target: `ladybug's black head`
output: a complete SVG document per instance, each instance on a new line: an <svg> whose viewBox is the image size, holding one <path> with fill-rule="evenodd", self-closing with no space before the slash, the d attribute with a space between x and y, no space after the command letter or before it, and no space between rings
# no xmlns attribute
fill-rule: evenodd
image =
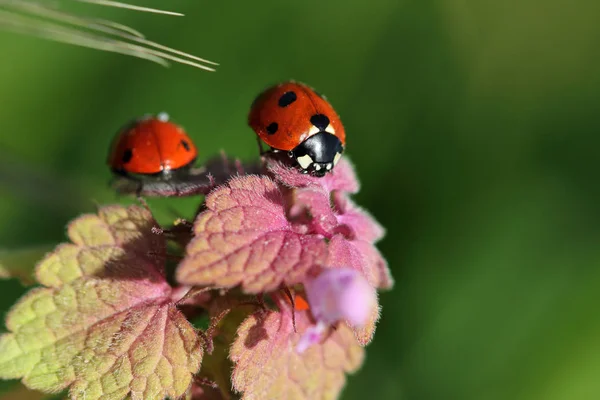
<svg viewBox="0 0 600 400"><path fill-rule="evenodd" d="M340 139L335 135L325 131L322 131L311 136L292 150L290 154L300 167L303 173L309 173L314 176L322 177L328 172L332 170L339 160L344 150Z"/></svg>

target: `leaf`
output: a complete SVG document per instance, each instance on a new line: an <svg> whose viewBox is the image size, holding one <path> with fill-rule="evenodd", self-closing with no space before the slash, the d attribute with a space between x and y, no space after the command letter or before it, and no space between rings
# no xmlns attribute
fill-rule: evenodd
<svg viewBox="0 0 600 400"><path fill-rule="evenodd" d="M309 226L311 230L324 236L330 238L334 232L336 232L339 225L331 207L329 199L329 193L321 187L317 186L312 186L304 188L298 188L291 191L291 199L288 214L289 218L297 222L303 223Z"/></svg>
<svg viewBox="0 0 600 400"><path fill-rule="evenodd" d="M234 178L207 196L205 204L207 209L199 215L194 224L195 236L186 249L187 255L178 267L177 278L180 283L187 285L216 285L226 287L232 287L241 284L244 291L251 293L271 291L277 288L282 284L291 285L302 281L309 268L322 262L326 252L325 242L321 236L307 233L305 228L294 224L287 219L284 198L276 183L266 177L250 175Z"/></svg>
<svg viewBox="0 0 600 400"><path fill-rule="evenodd" d="M375 243L385 236L385 229L365 210L357 205L343 193L339 192L333 192L332 197L333 207L335 210L338 223L345 225L352 229L356 238L372 243Z"/></svg>
<svg viewBox="0 0 600 400"><path fill-rule="evenodd" d="M328 254L326 264L329 267L349 267L362 272L372 286L382 289L392 289L394 282L386 261L374 245L366 241L358 240L349 240L341 234L337 234L331 239L328 245Z"/></svg>
<svg viewBox="0 0 600 400"><path fill-rule="evenodd" d="M328 247L328 256L324 265L328 267L349 267L361 272L374 287L388 289L393 286L393 281L386 262L373 243L384 235L384 229L370 215L355 205L343 193L334 193L335 211L331 207L328 194L322 187L312 186L310 187L294 189L289 214L291 218L297 220L310 227L311 230L322 235L330 240Z"/></svg>
<svg viewBox="0 0 600 400"><path fill-rule="evenodd" d="M29 285L34 282L33 273L35 265L39 259L53 248L49 246L43 245L41 246L34 246L25 248L10 250L0 250L0 279L17 278L25 285Z"/></svg>
<svg viewBox="0 0 600 400"><path fill-rule="evenodd" d="M243 393L242 400L281 399L296 399L325 400L338 398L345 382L345 373L354 373L361 365L364 358L364 351L358 344L349 328L342 324L321 343L310 347L300 355L294 350L303 333L311 324L307 311L296 311L295 316L297 333L294 332L291 309L289 305L282 305L279 311L259 311L251 315L239 326L237 338L231 349L230 356L235 365L232 376L232 382L235 390Z"/></svg>
<svg viewBox="0 0 600 400"><path fill-rule="evenodd" d="M46 287L33 289L12 308L7 317L6 325L10 333L0 336L0 377L4 379L20 378L27 387L47 392L57 392L70 386L70 396L75 399L122 399L129 395L132 399L162 399L167 396L176 397L183 395L191 383L192 376L199 368L202 356L202 344L193 328L175 306L171 289L164 277L165 247L164 238L151 232L156 224L148 210L137 206L110 206L100 209L98 215L83 215L69 225L68 235L72 243L61 245L38 264L36 279Z"/></svg>
<svg viewBox="0 0 600 400"><path fill-rule="evenodd" d="M353 166L348 159L348 157L343 157L332 171L323 177L314 177L310 175L299 173L297 168L291 167L275 158L267 159L267 168L272 173L276 180L290 187L296 187L319 186L323 188L328 192L337 191L348 193L357 193L360 187Z"/></svg>
<svg viewBox="0 0 600 400"><path fill-rule="evenodd" d="M369 317L366 324L362 327L356 327L350 326L354 333L355 338L361 346L365 346L369 344L372 340L374 336L376 325L380 317L380 313L381 311L380 307L377 303L373 308Z"/></svg>
<svg viewBox="0 0 600 400"><path fill-rule="evenodd" d="M100 209L98 215L84 215L71 222L66 230L72 243L60 244L54 252L47 255L37 267L36 275L39 282L46 286L57 287L86 276L111 276L115 278L128 280L139 279L151 279L165 284L164 272L166 244L164 238L153 231L157 225L148 211L141 207L131 207L109 206ZM137 264L135 269L129 264Z"/></svg>

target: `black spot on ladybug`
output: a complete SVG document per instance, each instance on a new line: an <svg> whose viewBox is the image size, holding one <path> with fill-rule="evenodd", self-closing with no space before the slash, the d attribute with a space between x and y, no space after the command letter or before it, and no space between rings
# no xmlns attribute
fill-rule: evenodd
<svg viewBox="0 0 600 400"><path fill-rule="evenodd" d="M122 158L122 162L124 163L128 163L132 158L133 154L131 149L126 149L123 154Z"/></svg>
<svg viewBox="0 0 600 400"><path fill-rule="evenodd" d="M274 123L269 124L266 128L268 134L272 135L276 133L278 129L278 125L276 122L272 122Z"/></svg>
<svg viewBox="0 0 600 400"><path fill-rule="evenodd" d="M310 122L315 126L321 130L325 130L330 123L330 121L328 117L322 114L315 114L310 118Z"/></svg>
<svg viewBox="0 0 600 400"><path fill-rule="evenodd" d="M188 142L184 140L181 140L181 144L185 150L189 152L190 151L190 147Z"/></svg>
<svg viewBox="0 0 600 400"><path fill-rule="evenodd" d="M297 96L295 92L293 91L288 91L283 94L279 99L278 104L281 107L286 107L288 106L297 100Z"/></svg>

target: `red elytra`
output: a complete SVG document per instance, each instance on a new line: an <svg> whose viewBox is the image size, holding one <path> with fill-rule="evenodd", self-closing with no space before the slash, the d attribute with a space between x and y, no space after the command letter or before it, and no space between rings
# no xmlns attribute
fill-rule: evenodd
<svg viewBox="0 0 600 400"><path fill-rule="evenodd" d="M119 131L112 144L108 160L108 164L115 173L123 175L132 174L170 176L170 172L179 169L190 166L197 156L197 149L192 141L182 128L171 122L164 115L143 117L129 124Z"/></svg>
<svg viewBox="0 0 600 400"><path fill-rule="evenodd" d="M328 101L308 86L301 83L290 81L270 87L260 94L253 102L248 118L249 124L261 140L275 150L288 151L290 155L301 168L302 172L320 176L330 171L338 161L344 149L346 142L345 130L337 113Z"/></svg>
<svg viewBox="0 0 600 400"><path fill-rule="evenodd" d="M318 132L310 119L316 115L323 115L328 118L332 129L330 130L345 146L345 130L337 113L328 101L307 85L296 82L286 82L271 87L260 94L253 103L249 116L249 124L266 144L275 149L288 151L293 149L309 137ZM278 124L275 130L273 123ZM328 127L324 126L323 131Z"/></svg>

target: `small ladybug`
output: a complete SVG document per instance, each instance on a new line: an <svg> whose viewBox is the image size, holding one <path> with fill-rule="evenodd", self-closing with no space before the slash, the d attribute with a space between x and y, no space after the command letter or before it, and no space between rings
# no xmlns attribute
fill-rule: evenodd
<svg viewBox="0 0 600 400"><path fill-rule="evenodd" d="M309 173L314 176L321 177L333 169L339 160L344 150L345 144L345 131L338 115L327 100L308 86L297 82L290 81L270 87L260 94L253 102L248 119L248 123L261 139L275 151L287 151L289 155L300 168L303 173Z"/></svg>
<svg viewBox="0 0 600 400"><path fill-rule="evenodd" d="M165 112L156 116L148 115L131 122L119 131L113 141L108 158L108 164L116 178L112 183L113 188L120 194L131 194L148 197L176 197L206 195L218 185L223 183L233 175L259 170L252 165L244 165L238 160L233 160L223 155L207 161L204 166L192 167L198 153L196 147L190 138L181 127L169 121L169 117Z"/></svg>
<svg viewBox="0 0 600 400"><path fill-rule="evenodd" d="M118 175L127 176L135 175L142 176L154 176L168 181L176 171L189 169L197 157L197 149L192 141L181 127L169 121L167 114L162 113L155 116L147 115L130 123L119 131L112 144L108 159L108 163L114 173Z"/></svg>

